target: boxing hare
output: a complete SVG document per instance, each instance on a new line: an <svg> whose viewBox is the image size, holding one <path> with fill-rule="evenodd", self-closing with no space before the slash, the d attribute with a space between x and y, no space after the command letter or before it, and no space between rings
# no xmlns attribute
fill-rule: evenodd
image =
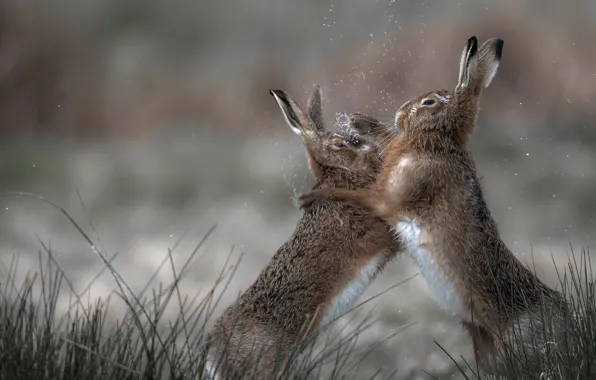
<svg viewBox="0 0 596 380"><path fill-rule="evenodd" d="M283 372L290 357L300 351L300 345L324 326L347 310L399 250L387 224L356 207L338 202L322 202L304 213L291 237L284 243L255 281L234 304L226 309L209 335L212 347L207 368L209 377L232 379L243 378L272 378ZM380 149L377 143L388 139L389 130L375 119L365 115L355 114L349 115L349 130L328 131L324 129L321 108L321 91L316 85L309 99L306 112L283 90L272 90L271 94L278 104L287 123L294 132L301 137L307 154L311 172L316 180L315 188L330 186L351 189L363 188L373 183L381 168Z"/></svg>
<svg viewBox="0 0 596 380"><path fill-rule="evenodd" d="M545 309L559 321L563 319L566 304L561 295L544 284L516 258L500 238L497 226L485 201L473 159L467 148L467 142L475 127L482 89L489 86L497 71L502 54L503 40L495 38L488 40L478 50L476 37L471 37L468 41L461 58L458 83L453 93L443 90L429 92L407 101L396 111L395 126L401 133L390 142L384 156L383 168L375 184L365 189L354 190L335 188L317 189L301 196L302 207L308 207L319 201L333 199L362 207L391 225L418 267L436 301L446 310L461 318L463 326L470 332L479 366L489 373L506 375L512 369L538 371L542 360L540 353L545 344L544 331L554 326L541 315ZM515 336L529 343L523 346L525 358L521 360L522 368L504 358L504 348Z"/></svg>

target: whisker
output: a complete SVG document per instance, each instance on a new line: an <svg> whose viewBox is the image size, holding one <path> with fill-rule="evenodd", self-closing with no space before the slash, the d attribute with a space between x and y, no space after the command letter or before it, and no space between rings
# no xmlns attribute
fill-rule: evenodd
<svg viewBox="0 0 596 380"><path fill-rule="evenodd" d="M385 145L384 148L385 150L387 147L393 140L397 136L392 133L390 133L381 140L378 144L380 146Z"/></svg>
<svg viewBox="0 0 596 380"><path fill-rule="evenodd" d="M383 156L385 152L397 136L393 135L390 135L389 138L389 140L386 146L381 150L380 155Z"/></svg>

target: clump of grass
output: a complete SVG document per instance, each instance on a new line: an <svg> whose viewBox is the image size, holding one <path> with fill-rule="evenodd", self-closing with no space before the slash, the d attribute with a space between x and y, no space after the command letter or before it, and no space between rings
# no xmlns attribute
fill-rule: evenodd
<svg viewBox="0 0 596 380"><path fill-rule="evenodd" d="M227 262L212 288L197 292L193 295L184 295L179 286L180 282L200 257L198 253L213 229L208 232L179 269L174 264L172 249L166 255L160 266L141 291L134 293L112 263L115 256L109 258L99 250L90 237L63 209L40 197L34 196L58 209L70 220L92 250L105 264L101 273L108 270L116 284L116 290L106 300L86 301L84 295L92 285L94 279L83 292L77 293L62 270L52 251L40 240L39 269L17 284L18 256L8 263L0 261L0 367L0 379L115 379L203 379L207 352L206 335L209 321L216 317L214 310L240 262ZM281 379L352 379L365 358L384 342L360 350L355 346L359 336L373 323L369 316L351 331L344 331L346 327L324 341L314 339L307 342L284 365L288 367ZM169 284L151 285L160 270L172 270L174 281ZM112 322L114 298L126 306L124 315ZM60 314L59 301L67 293L70 299L66 312ZM173 308L178 312L173 320L166 317L165 310ZM401 329L387 335L389 339L399 333ZM21 196L33 196L29 194L17 193Z"/></svg>
<svg viewBox="0 0 596 380"><path fill-rule="evenodd" d="M40 240L39 269L17 284L18 257L14 256L10 263L0 262L0 379L204 379L207 352L206 335L209 321L216 317L214 311L240 263L227 261L212 288L197 291L194 295L183 295L179 283L200 258L198 254L213 228L187 257L180 270L174 265L173 252L177 244L165 256L160 266L140 292L134 293L112 264L115 255L109 258L97 248L93 241L66 211L42 198L34 196L61 211L79 232L91 249L104 263L103 271L109 271L118 289L106 300L84 301L84 295L94 282L78 294L61 269L51 250ZM566 333L559 339L553 339L550 310L544 309L537 323L546 328L536 342L544 342L541 373L526 372L524 347L532 342L521 336L513 336L505 356L513 363L511 378L541 380L596 379L596 288L592 272L589 252L584 250L577 258L572 249L567 269L559 275L560 290L568 301L570 311L568 320L563 321ZM279 356L285 370L279 379L355 379L364 360L384 343L384 340L361 350L356 344L360 335L375 322L370 314L348 332L348 323L335 334L327 334L325 340L310 339L288 358ZM462 379L498 379L484 374L472 363L451 358ZM151 285L160 270L172 270L174 280L169 284ZM111 321L113 298L127 306L122 318ZM58 300L66 293L71 297L66 312L59 314ZM166 318L166 308L178 310L174 319ZM386 335L389 340L400 332L401 328ZM379 378L380 369L369 378Z"/></svg>
<svg viewBox="0 0 596 380"><path fill-rule="evenodd" d="M180 276L169 286L160 285L152 290L151 296L120 292L115 295L126 304L127 310L123 317L111 325L107 322L110 314L110 298L85 304L80 296L70 289L71 305L65 314L58 315L58 299L70 284L54 260L51 252L47 250L50 260L44 260L44 254L40 251L40 270L27 278L20 284L15 283L18 260L13 260L9 266L4 266L7 275L0 288L0 378L13 379L117 379L200 378L202 330L213 299L213 292L200 299L182 299L178 286ZM164 319L164 311L176 299L179 303L180 314L172 321ZM127 289L122 283L120 289Z"/></svg>

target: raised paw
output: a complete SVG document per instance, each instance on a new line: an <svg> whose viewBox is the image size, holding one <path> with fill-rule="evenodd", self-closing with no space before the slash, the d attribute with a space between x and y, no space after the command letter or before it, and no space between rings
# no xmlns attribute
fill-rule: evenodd
<svg viewBox="0 0 596 380"><path fill-rule="evenodd" d="M315 203L320 201L326 198L326 192L322 189L316 189L307 193L301 194L299 197L300 209L304 209L310 207Z"/></svg>

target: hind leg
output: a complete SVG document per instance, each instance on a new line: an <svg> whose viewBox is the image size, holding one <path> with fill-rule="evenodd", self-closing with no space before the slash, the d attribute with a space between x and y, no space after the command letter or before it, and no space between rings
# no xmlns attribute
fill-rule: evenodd
<svg viewBox="0 0 596 380"><path fill-rule="evenodd" d="M526 367L520 366L520 362L517 351L513 350L507 339L503 334L488 329L488 328L465 321L461 323L469 333L472 340L476 363L478 368L487 375L513 379L518 378L520 373L528 371Z"/></svg>
<svg viewBox="0 0 596 380"><path fill-rule="evenodd" d="M520 371L534 376L541 377L544 373L547 377L553 370L553 362L556 356L556 352L562 348L562 337L560 334L563 323L556 309L552 308L547 312L553 315L547 315L543 312L534 310L528 311L516 319L511 321L506 331L507 343L507 353L510 358L512 356L519 359L515 361L516 371ZM551 320L552 316L556 319Z"/></svg>
<svg viewBox="0 0 596 380"><path fill-rule="evenodd" d="M494 336L485 328L467 321L462 321L462 326L469 332L472 341L475 358L478 368L484 372L491 375L499 375L501 371L499 370L498 349Z"/></svg>
<svg viewBox="0 0 596 380"><path fill-rule="evenodd" d="M538 378L543 373L547 374L551 371L550 364L553 350L557 349L555 341L544 336L542 323L539 316L529 312L511 321L498 332L491 331L486 328L462 321L462 325L468 330L472 339L475 358L479 368L488 375L516 378L522 375L534 376Z"/></svg>

